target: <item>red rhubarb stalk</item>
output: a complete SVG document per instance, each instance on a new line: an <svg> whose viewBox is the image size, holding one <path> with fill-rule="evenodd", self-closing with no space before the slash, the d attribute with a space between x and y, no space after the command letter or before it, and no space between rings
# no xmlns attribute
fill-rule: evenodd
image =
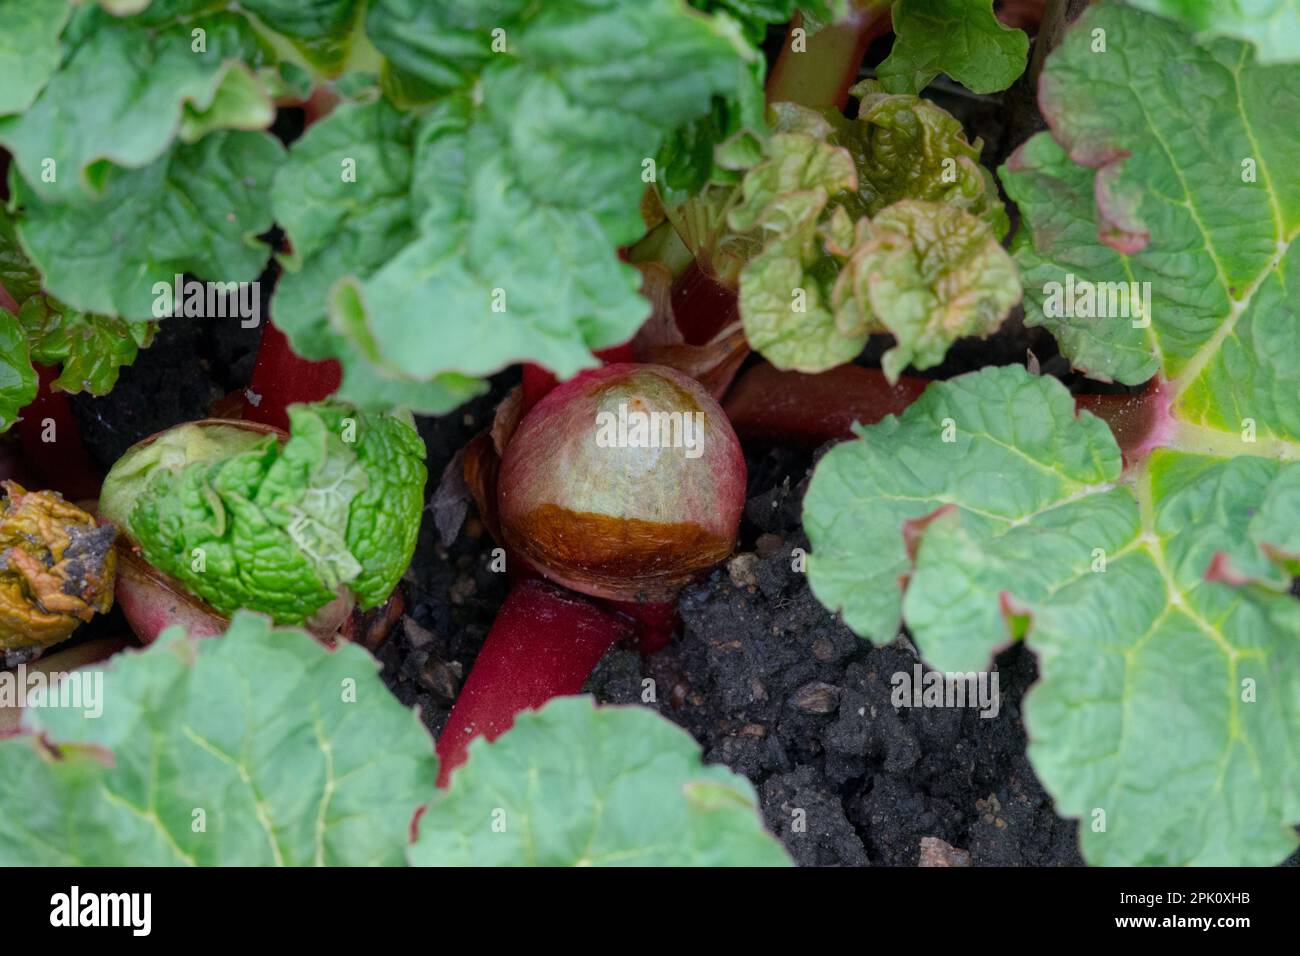
<svg viewBox="0 0 1300 956"><path fill-rule="evenodd" d="M53 389L52 385L60 370L37 365L39 388L36 398L21 411L17 427L26 460L39 479L42 487L59 491L72 501L97 497L102 479L102 474L87 450L65 393Z"/></svg>
<svg viewBox="0 0 1300 956"><path fill-rule="evenodd" d="M494 737L510 726L518 710L540 707L552 696L576 693L615 639L637 637L645 654L662 648L673 632L676 592L724 559L734 546L744 501L745 467L740 447L718 404L696 381L670 368L645 364L616 363L583 373L552 390L517 425L480 437L467 454L466 479L509 555L514 585L460 694L439 742L443 784L476 734ZM681 421L700 419L702 430L688 447L648 447L638 443L602 442L595 429L612 407L625 415L676 413ZM504 416L510 420L517 410L508 405Z"/></svg>
<svg viewBox="0 0 1300 956"><path fill-rule="evenodd" d="M1153 379L1140 394L1079 394L1075 399L1077 408L1085 409L1106 421L1120 448L1125 465L1131 465L1147 457L1152 450L1168 442L1174 427L1168 391L1159 379Z"/></svg>
<svg viewBox="0 0 1300 956"><path fill-rule="evenodd" d="M615 641L630 636L632 625L581 597L533 579L516 584L500 610L436 744L440 762L438 786L446 786L452 771L466 759L468 744L481 734L491 741L511 727L518 712L540 707L553 697L579 693L592 670Z"/></svg>
<svg viewBox="0 0 1300 956"><path fill-rule="evenodd" d="M876 2L868 9L858 9L854 3L845 18L824 28L813 36L800 38L803 49L796 48L796 29L802 29L802 17L792 21L777 61L767 81L766 93L768 102L792 102L810 108L845 107L849 90L856 80L860 64L870 44L891 30L890 6Z"/></svg>
<svg viewBox="0 0 1300 956"><path fill-rule="evenodd" d="M685 343L691 345L702 345L708 343L722 330L739 319L737 291L717 281L695 260L673 281L671 300L673 312Z"/></svg>
<svg viewBox="0 0 1300 956"><path fill-rule="evenodd" d="M559 379L542 366L534 363L524 363L522 370L522 413L527 413L534 405L559 384ZM594 351L594 355L605 364L635 362L636 358L632 340L625 343L607 348Z"/></svg>
<svg viewBox="0 0 1300 956"><path fill-rule="evenodd" d="M815 375L780 370L765 362L747 371L733 386L723 406L741 440L790 446L810 450L828 441L851 438L853 423L874 424L890 414L899 414L925 390L929 380L905 376L892 386L880 370L851 365L839 366Z"/></svg>
<svg viewBox="0 0 1300 956"><path fill-rule="evenodd" d="M90 456L82 440L79 427L64 393L52 390L52 384L59 374L57 369L37 366L39 386L36 398L20 412L17 428L22 443L25 468L18 468L13 476L22 478L26 484L36 484L59 491L72 500L96 497L102 476ZM8 291L0 284L0 308L16 316L20 306Z"/></svg>
<svg viewBox="0 0 1300 956"><path fill-rule="evenodd" d="M340 364L334 360L314 361L302 358L293 351L286 336L273 324L268 322L263 333L249 387L245 393L244 419L287 430L289 426L287 408L292 403L321 401L338 390L342 376Z"/></svg>

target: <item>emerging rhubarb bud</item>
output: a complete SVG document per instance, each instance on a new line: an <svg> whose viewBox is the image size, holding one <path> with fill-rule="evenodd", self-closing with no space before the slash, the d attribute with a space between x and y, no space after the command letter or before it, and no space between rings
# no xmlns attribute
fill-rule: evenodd
<svg viewBox="0 0 1300 956"><path fill-rule="evenodd" d="M582 593L615 600L669 601L679 588L727 557L734 546L745 496L746 468L738 441L721 408L697 382L671 369L653 365L617 364L586 372L554 389L523 419L504 452L498 487L500 527L508 545L550 579Z"/></svg>
<svg viewBox="0 0 1300 956"><path fill-rule="evenodd" d="M113 546L116 530L111 524L99 525L92 515L65 500L55 491L28 492L10 480L2 485L6 495L0 515L0 650L16 650L53 645L69 637L79 624L90 620L95 612L106 612L112 606L116 561Z"/></svg>
<svg viewBox="0 0 1300 956"><path fill-rule="evenodd" d="M330 606L376 607L387 599L409 564L418 534L426 475L424 445L409 418L365 414L335 402L290 406L290 435L242 422L210 421L179 426L135 446L114 465L104 483L101 504L152 567L176 580L224 616L242 607L262 611L283 624L303 624Z"/></svg>

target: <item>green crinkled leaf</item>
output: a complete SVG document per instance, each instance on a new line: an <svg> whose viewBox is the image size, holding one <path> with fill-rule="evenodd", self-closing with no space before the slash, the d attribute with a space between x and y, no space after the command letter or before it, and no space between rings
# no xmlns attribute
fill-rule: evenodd
<svg viewBox="0 0 1300 956"><path fill-rule="evenodd" d="M1300 110L1300 67L1258 66L1246 44L1224 39L1199 48L1181 25L1114 4L1091 7L1047 63L1040 96L1052 129L1023 145L1001 172L1008 192L1021 208L1024 224L1014 248L1024 276L1028 322L1051 328L1074 363L1094 376L1135 384L1158 372L1170 380L1178 418L1216 433L1236 437L1249 419L1263 439L1293 443L1300 434L1300 340L1300 313L1293 290L1300 281L1300 180L1292 173L1300 148L1300 128L1276 119ZM1076 284L1134 283L1151 298L1149 321L1116 295L1130 286L1106 286L1105 308L1089 308L1079 292L1072 308L1065 293L1072 276ZM1105 31L1106 53L1093 53L1095 30Z"/></svg>
<svg viewBox="0 0 1300 956"><path fill-rule="evenodd" d="M87 718L81 709L27 708L23 716L32 732L0 743L0 860L5 865L390 865L402 862L412 815L434 786L436 762L428 735L413 712L399 705L379 680L377 663L360 647L346 642L329 652L299 630L272 630L264 617L241 612L221 639L190 640L179 627L167 630L148 650L119 654L102 673L101 716Z"/></svg>
<svg viewBox="0 0 1300 956"><path fill-rule="evenodd" d="M1016 268L987 223L956 207L942 203L902 200L888 207L873 219L859 219L857 233L831 299L840 335L858 334L860 350L869 328L882 326L893 334L898 344L883 355L882 369L893 382L909 364L924 369L941 363L952 342L965 335L985 336L997 330L1022 293Z"/></svg>
<svg viewBox="0 0 1300 956"><path fill-rule="evenodd" d="M16 199L25 209L17 229L24 248L44 276L46 291L73 308L142 322L159 317L157 282L172 287L176 274L187 273L220 282L246 282L258 278L271 250L255 238L273 224L269 199L272 177L285 156L278 142L265 133L225 131L208 135L194 145L180 146L141 170L110 168L105 173L101 198L80 198L70 202L47 202L29 189L24 179L12 178Z"/></svg>
<svg viewBox="0 0 1300 956"><path fill-rule="evenodd" d="M378 605L388 597L409 564L418 532L426 473L423 445L411 422L387 415L369 416L334 403L290 406L290 438L283 444L269 436L229 427L179 426L149 444L137 446L116 463L106 479L100 501L101 511L129 534L151 564L176 579L224 615L243 607L266 612L281 623L303 623L347 586L363 609Z"/></svg>
<svg viewBox="0 0 1300 956"><path fill-rule="evenodd" d="M32 361L47 366L62 366L52 385L55 389L71 393L86 392L93 395L105 395L114 387L122 367L133 363L140 349L151 342L155 326L151 323L129 323L120 319L80 312L44 295L30 297L21 308L18 318L30 343Z"/></svg>
<svg viewBox="0 0 1300 956"><path fill-rule="evenodd" d="M0 5L0 115L17 112L28 108L60 63L62 53L59 38L72 10L66 0L1 0Z"/></svg>
<svg viewBox="0 0 1300 956"><path fill-rule="evenodd" d="M848 204L849 211L873 216L887 206L904 198L946 203L987 221L1000 241L1009 230L1009 221L990 171L978 163L984 143L978 138L969 142L959 121L936 104L916 96L886 92L875 81L862 81L850 91L860 99L857 120L849 121L837 113L827 115L835 129L831 139L849 150L859 175L858 206Z"/></svg>
<svg viewBox="0 0 1300 956"><path fill-rule="evenodd" d="M896 38L890 54L879 66L876 74L886 89L895 93L918 93L942 72L976 93L991 93L1006 89L1025 71L1029 40L1023 31L1003 26L994 14L992 0L897 0L891 9Z"/></svg>
<svg viewBox="0 0 1300 956"><path fill-rule="evenodd" d="M311 281L325 291L334 345L317 330L305 348L337 349L345 366L366 363L374 377L394 384L440 381L441 388L463 393L464 382L520 360L538 361L565 378L594 363L590 350L627 340L647 314L636 270L617 261L616 247L636 239L644 229L640 216L643 162L654 157L667 136L709 109L712 95L736 95L745 62L756 57L730 21L706 18L671 0L626 0L597 7L573 1L542 6L517 3L420 5L389 0L370 6L367 33L395 71L441 97L404 147L410 129L392 130L385 151L412 150L408 206L416 232L399 247L355 271L352 263L321 258ZM407 191L395 158L382 184L367 184L360 210L392 224L377 208L384 198ZM500 28L505 55L492 52L493 30ZM304 159L324 162L324 151Z"/></svg>
<svg viewBox="0 0 1300 956"><path fill-rule="evenodd" d="M1198 41L1223 36L1249 41L1255 45L1257 58L1260 63L1300 60L1300 4L1295 0L1129 0L1130 5L1180 20L1194 31Z"/></svg>
<svg viewBox="0 0 1300 956"><path fill-rule="evenodd" d="M64 61L28 111L0 119L0 141L14 153L16 164L28 186L48 202L69 202L102 191L109 164L131 168L146 167L162 158L187 120L197 123L195 133L219 124L217 114L245 128L264 128L275 114L269 98L248 72L272 63L271 49L243 16L222 12L152 30L149 17L122 19L97 11L87 11L79 26L79 42L71 44ZM194 51L191 30L206 30L206 51ZM56 163L50 176L47 159Z"/></svg>
<svg viewBox="0 0 1300 956"><path fill-rule="evenodd" d="M1033 765L1063 814L1084 817L1080 833L1088 860L1105 864L1269 864L1284 858L1297 844L1292 824L1300 819L1300 761L1293 745L1300 733L1300 603L1289 592L1289 572L1277 553L1296 545L1290 527L1252 519L1293 515L1300 465L1257 457L1220 458L1159 449L1144 466L1121 477L1119 449L1103 423L1085 412L1076 417L1070 395L1057 381L1013 367L987 370L933 385L902 415L861 430L861 439L833 448L820 463L805 500L804 522L813 546L808 569L815 593L860 633L884 643L905 622L932 667L952 672L978 671L1007 640L1025 635L1038 655L1041 680L1023 704ZM1177 727L1177 746L1169 746L1169 727Z"/></svg>
<svg viewBox="0 0 1300 956"><path fill-rule="evenodd" d="M0 433L14 425L20 411L35 399L38 388L37 375L31 363L27 337L16 317L0 306Z"/></svg>
<svg viewBox="0 0 1300 956"><path fill-rule="evenodd" d="M539 711L520 713L511 729L491 744L481 738L471 744L469 762L452 775L450 787L435 798L420 820L418 836L408 855L414 865L671 866L778 866L790 863L779 843L762 826L752 785L723 766L702 764L698 744L677 726L641 707L595 707L589 697L555 699Z"/></svg>
<svg viewBox="0 0 1300 956"><path fill-rule="evenodd" d="M27 299L41 291L41 276L23 251L17 237L15 223L5 211L0 208L0 283L20 307Z"/></svg>
<svg viewBox="0 0 1300 956"><path fill-rule="evenodd" d="M872 331L892 331L900 341L886 362L886 372L893 378L912 360L921 368L938 363L956 336L993 332L1020 295L1015 270L998 243L1008 223L990 174L978 164L980 144L965 141L960 124L938 107L914 96L887 94L868 82L853 90L863 98L858 120L850 122L834 110L821 113L790 104L777 104L764 158L747 172L728 224L735 232L753 234L763 247L740 269L739 305L749 343L778 367L814 373L854 359ZM870 280L889 274L893 281L876 289ZM870 217L885 218L875 229Z"/></svg>

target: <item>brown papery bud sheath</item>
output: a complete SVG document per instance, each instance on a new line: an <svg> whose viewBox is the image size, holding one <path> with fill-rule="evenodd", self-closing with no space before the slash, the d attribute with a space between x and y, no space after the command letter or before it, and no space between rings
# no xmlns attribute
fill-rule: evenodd
<svg viewBox="0 0 1300 956"><path fill-rule="evenodd" d="M662 601L728 556L734 547L745 496L746 468L738 440L721 408L695 380L666 367L640 364L615 364L583 373L554 389L527 414L509 443L502 462L498 489L501 530L508 546L552 580L583 594L624 601Z"/></svg>

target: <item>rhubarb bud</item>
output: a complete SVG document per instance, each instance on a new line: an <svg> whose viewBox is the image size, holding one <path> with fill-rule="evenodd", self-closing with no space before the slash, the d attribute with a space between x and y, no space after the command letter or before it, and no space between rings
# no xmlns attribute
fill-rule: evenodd
<svg viewBox="0 0 1300 956"><path fill-rule="evenodd" d="M582 593L615 600L669 601L679 588L727 557L734 546L745 496L746 470L738 441L722 409L698 383L675 370L653 365L617 364L583 373L553 390L524 417L504 453L498 487L500 525L507 544L550 579Z"/></svg>
<svg viewBox="0 0 1300 956"><path fill-rule="evenodd" d="M302 624L332 604L370 608L384 603L409 564L419 527L426 474L423 445L409 418L364 414L334 402L289 407L290 433L283 442L275 431L239 422L211 421L180 426L134 447L115 464L105 481L100 505L153 567L176 580L223 616L241 607L262 611L282 624Z"/></svg>

